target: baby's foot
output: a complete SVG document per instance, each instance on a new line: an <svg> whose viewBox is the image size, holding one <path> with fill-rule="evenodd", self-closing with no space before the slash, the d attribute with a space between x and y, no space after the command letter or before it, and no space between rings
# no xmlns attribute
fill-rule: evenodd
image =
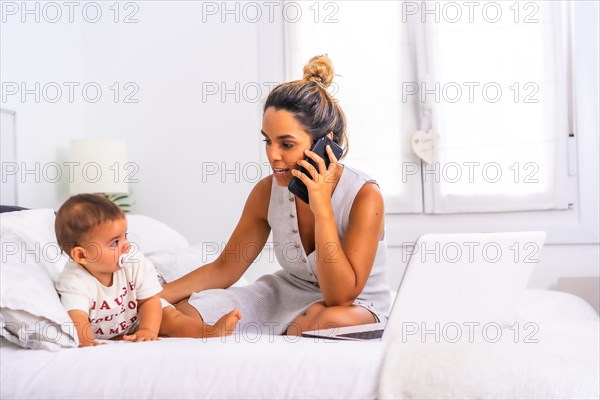
<svg viewBox="0 0 600 400"><path fill-rule="evenodd" d="M237 308L234 308L233 310L219 319L211 328L212 334L211 336L227 336L231 335L241 317L241 315Z"/></svg>

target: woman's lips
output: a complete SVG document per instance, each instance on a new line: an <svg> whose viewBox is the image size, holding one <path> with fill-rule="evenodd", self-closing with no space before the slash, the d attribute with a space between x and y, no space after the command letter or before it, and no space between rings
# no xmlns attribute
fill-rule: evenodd
<svg viewBox="0 0 600 400"><path fill-rule="evenodd" d="M273 168L273 174L276 176L280 177L284 176L289 172L289 168Z"/></svg>

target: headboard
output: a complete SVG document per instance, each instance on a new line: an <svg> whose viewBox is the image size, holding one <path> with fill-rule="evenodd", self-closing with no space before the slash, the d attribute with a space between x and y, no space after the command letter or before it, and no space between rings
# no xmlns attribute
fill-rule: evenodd
<svg viewBox="0 0 600 400"><path fill-rule="evenodd" d="M16 146L16 112L4 108L0 108L0 162L2 170L2 179L0 183L1 187L0 194L0 204L17 205L17 192L18 168Z"/></svg>
<svg viewBox="0 0 600 400"><path fill-rule="evenodd" d="M0 205L0 213L10 212L17 211L27 210L27 208L26 208L15 206Z"/></svg>

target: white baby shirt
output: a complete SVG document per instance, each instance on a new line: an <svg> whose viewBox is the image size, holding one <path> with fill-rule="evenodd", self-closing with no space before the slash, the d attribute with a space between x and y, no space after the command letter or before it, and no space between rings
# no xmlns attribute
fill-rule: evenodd
<svg viewBox="0 0 600 400"><path fill-rule="evenodd" d="M109 339L118 335L132 333L137 325L138 313L137 307L138 299L146 299L161 292L162 288L158 281L155 268L147 259L140 254L135 254L125 267L113 273L113 283L109 288L103 285L80 265L74 262L69 262L56 282L56 288L67 311L76 310L81 310L87 313L96 339Z"/></svg>

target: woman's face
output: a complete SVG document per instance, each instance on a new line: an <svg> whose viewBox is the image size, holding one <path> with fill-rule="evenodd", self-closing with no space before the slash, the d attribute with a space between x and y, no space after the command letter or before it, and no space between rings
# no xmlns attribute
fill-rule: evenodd
<svg viewBox="0 0 600 400"><path fill-rule="evenodd" d="M297 161L305 158L304 150L310 149L312 144L312 138L302 127L297 121L291 112L283 110L277 110L270 107L264 112L261 132L264 138L266 154L273 171L273 176L277 184L281 186L287 186L293 177L290 170L299 168Z"/></svg>

